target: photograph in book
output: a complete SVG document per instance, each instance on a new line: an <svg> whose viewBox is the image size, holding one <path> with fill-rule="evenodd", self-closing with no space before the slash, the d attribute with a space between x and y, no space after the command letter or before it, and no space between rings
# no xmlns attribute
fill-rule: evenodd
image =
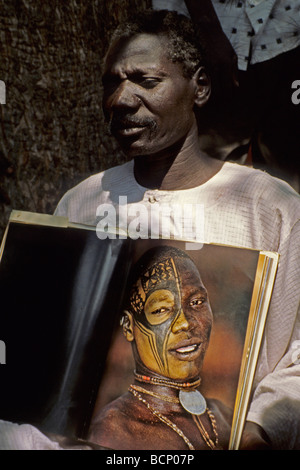
<svg viewBox="0 0 300 470"><path fill-rule="evenodd" d="M121 317L121 327L116 328L108 355L106 369L101 381L89 432L90 439L100 445L116 449L200 449L204 448L238 449L249 400L259 348L277 267L277 254L211 244L206 245L166 240L136 240L133 244L132 267L129 273ZM201 420L195 423L200 431L190 440L176 425L176 415L182 413L189 419L195 419L194 412ZM164 400L169 401L164 394L170 395L175 402L172 409L165 408ZM182 384L186 377L200 379L188 384ZM172 419L159 412L167 409ZM132 438L128 429L138 430ZM204 437L207 431L212 434L208 440ZM141 415L146 422L140 426ZM201 421L207 425L203 432ZM126 415L125 423L121 413ZM149 420L155 421L150 427Z"/></svg>
<svg viewBox="0 0 300 470"><path fill-rule="evenodd" d="M1 367L0 416L7 421L29 423L46 432L82 438L110 449L160 449L163 442L164 449L238 448L250 396L253 377L277 266L277 254L226 246L169 240L98 239L94 228L70 226L65 218L14 211L1 246L0 285L2 303L1 324L1 338L6 344L7 358L5 367ZM124 423L111 418L125 406L134 430L138 421L137 433L127 440ZM184 431L190 419L197 432L190 436ZM157 431L158 442L147 439L152 425ZM109 410L109 426L105 421ZM175 424L169 416L175 416Z"/></svg>

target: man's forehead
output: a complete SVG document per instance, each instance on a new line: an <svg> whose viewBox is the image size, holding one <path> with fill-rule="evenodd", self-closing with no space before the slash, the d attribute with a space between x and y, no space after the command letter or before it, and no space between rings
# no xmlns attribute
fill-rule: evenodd
<svg viewBox="0 0 300 470"><path fill-rule="evenodd" d="M148 34L139 34L127 39L120 39L115 41L110 47L107 53L105 61L105 68L108 69L112 68L117 64L126 64L129 62L134 62L138 65L155 69L161 61L167 59L166 48L168 41L166 37L160 35Z"/></svg>
<svg viewBox="0 0 300 470"><path fill-rule="evenodd" d="M132 287L130 295L130 303L134 312L139 313L143 311L145 302L148 296L153 292L157 290L166 289L174 293L179 293L183 288L187 295L197 292L206 295L206 290L201 279L199 271L191 259L171 256L165 259L159 260L149 266L140 273Z"/></svg>
<svg viewBox="0 0 300 470"><path fill-rule="evenodd" d="M159 261L147 269L140 278L146 290L150 290L162 283L174 282L175 280L177 285L188 282L194 284L194 283L202 285L202 282L199 271L191 259L187 258L171 257L161 261Z"/></svg>

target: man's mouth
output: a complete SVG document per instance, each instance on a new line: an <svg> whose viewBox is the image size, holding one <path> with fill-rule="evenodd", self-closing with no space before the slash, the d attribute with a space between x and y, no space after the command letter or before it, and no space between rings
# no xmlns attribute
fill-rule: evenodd
<svg viewBox="0 0 300 470"><path fill-rule="evenodd" d="M192 360L199 356L201 352L202 348L202 343L197 340L198 341L181 342L183 343L179 344L170 350L170 353L174 355L182 360Z"/></svg>
<svg viewBox="0 0 300 470"><path fill-rule="evenodd" d="M117 129L117 133L123 136L133 136L141 132L142 132L145 127L146 126L134 126L130 127L120 127Z"/></svg>
<svg viewBox="0 0 300 470"><path fill-rule="evenodd" d="M200 345L195 344L190 346L178 348L175 350L177 353L184 354L193 352L197 350L199 346Z"/></svg>
<svg viewBox="0 0 300 470"><path fill-rule="evenodd" d="M150 118L137 119L133 119L127 118L123 119L113 118L110 124L110 127L112 134L118 135L126 137L135 136L140 134L143 130L147 128L150 130L155 128L156 124L154 120Z"/></svg>

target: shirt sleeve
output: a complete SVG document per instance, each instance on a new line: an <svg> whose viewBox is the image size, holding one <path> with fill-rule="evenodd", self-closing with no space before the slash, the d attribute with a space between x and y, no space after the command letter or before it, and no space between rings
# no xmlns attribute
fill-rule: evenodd
<svg viewBox="0 0 300 470"><path fill-rule="evenodd" d="M279 247L280 259L277 275L269 310L264 339L258 365L255 381L255 388L247 419L261 425L268 435L275 449L300 449L300 314L299 303L300 281L300 252L299 248L300 232L300 223L299 218L291 227L289 234L282 234L282 240Z"/></svg>

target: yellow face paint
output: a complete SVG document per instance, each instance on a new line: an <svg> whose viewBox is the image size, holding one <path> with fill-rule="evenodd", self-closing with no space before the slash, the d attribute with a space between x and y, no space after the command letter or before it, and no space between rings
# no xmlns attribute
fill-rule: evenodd
<svg viewBox="0 0 300 470"><path fill-rule="evenodd" d="M149 370L169 378L180 380L190 380L199 374L208 344L212 322L212 315L206 292L197 269L193 262L188 258L170 258L157 263L141 275L134 287L131 299L134 319L134 336L137 356L136 360Z"/></svg>
<svg viewBox="0 0 300 470"><path fill-rule="evenodd" d="M166 289L157 289L150 294L145 303L144 310L146 318L150 325L157 325L167 320L174 313L175 303L174 294L170 291Z"/></svg>

